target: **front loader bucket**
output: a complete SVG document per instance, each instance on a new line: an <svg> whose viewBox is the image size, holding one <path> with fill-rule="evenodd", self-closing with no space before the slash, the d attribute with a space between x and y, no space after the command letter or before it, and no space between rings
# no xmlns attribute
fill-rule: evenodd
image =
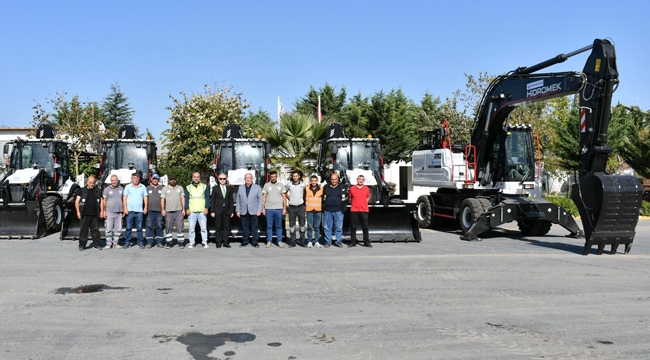
<svg viewBox="0 0 650 360"><path fill-rule="evenodd" d="M73 202L65 202L64 205L65 208L64 211L65 214L60 235L60 240L78 240L80 235L81 225L80 221L77 217ZM104 240L106 239L105 228L105 219L99 219L99 230L101 239ZM123 222L122 238L124 231L124 220ZM91 233L88 234L88 239L91 239Z"/></svg>
<svg viewBox="0 0 650 360"><path fill-rule="evenodd" d="M415 204L393 203L387 205L378 205L369 207L369 217L368 221L369 237L370 241L380 242L391 241L395 242L398 241L414 241L421 242L421 236L418 222L414 215L416 210ZM350 227L350 213L349 211L344 214L343 236L349 239L351 234ZM358 242L363 241L362 229L359 225L356 236Z"/></svg>
<svg viewBox="0 0 650 360"><path fill-rule="evenodd" d="M21 239L34 239L42 237L46 234L46 225L45 218L40 201L28 201L23 204L13 204L6 206L0 207L0 238L5 239L10 239L14 238Z"/></svg>
<svg viewBox="0 0 650 360"><path fill-rule="evenodd" d="M601 255L606 245L611 245L610 254L615 254L619 244L625 245L625 254L629 253L635 236L635 230L639 219L643 192L642 187L638 180L632 176L622 175L611 175L588 173L578 183L573 185L572 192L572 198L579 210L582 220L586 240L583 255L588 255L592 246L597 245L597 254Z"/></svg>

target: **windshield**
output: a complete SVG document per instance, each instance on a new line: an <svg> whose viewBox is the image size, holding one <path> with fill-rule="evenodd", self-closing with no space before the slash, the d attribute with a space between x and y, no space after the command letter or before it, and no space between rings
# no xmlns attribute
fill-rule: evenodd
<svg viewBox="0 0 650 360"><path fill-rule="evenodd" d="M530 132L524 131L511 131L506 139L506 140L508 175L511 180L534 180L534 174L530 174L529 171L534 162L532 157L531 140Z"/></svg>
<svg viewBox="0 0 650 360"><path fill-rule="evenodd" d="M262 178L265 176L265 169L264 146L253 146L253 144L246 142L241 143L237 142L234 143L234 154L235 158L233 162L233 143L225 142L221 144L219 167L220 172L227 172L234 169L249 169L259 171Z"/></svg>
<svg viewBox="0 0 650 360"><path fill-rule="evenodd" d="M353 169L376 170L380 168L380 160L378 155L375 151L375 148L372 143L368 142L363 142L361 143L352 143Z"/></svg>
<svg viewBox="0 0 650 360"><path fill-rule="evenodd" d="M117 144L117 151L115 151L115 144L108 143L107 146L106 158L104 160L104 165L109 169L127 169L132 168L135 170L141 170L144 174L148 174L149 163L147 157L146 148L146 144L128 143L121 143Z"/></svg>
<svg viewBox="0 0 650 360"><path fill-rule="evenodd" d="M43 146L43 144L36 144L24 143L23 146L14 146L11 157L11 161L10 168L20 169L31 168L36 165L40 168L44 168L50 171L53 169L53 160L48 152L48 148ZM22 148L22 157L20 157L21 153L20 148Z"/></svg>

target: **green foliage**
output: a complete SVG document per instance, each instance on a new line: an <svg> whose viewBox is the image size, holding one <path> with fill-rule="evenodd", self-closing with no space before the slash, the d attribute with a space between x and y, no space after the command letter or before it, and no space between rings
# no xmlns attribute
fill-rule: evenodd
<svg viewBox="0 0 650 360"><path fill-rule="evenodd" d="M370 102L368 97L363 97L360 92L352 97L349 103L344 106L340 114L339 121L345 127L346 135L350 137L365 137L368 133L368 114L370 110Z"/></svg>
<svg viewBox="0 0 650 360"><path fill-rule="evenodd" d="M551 139L548 148L553 154L554 158L548 162L553 167L575 173L579 170L579 114L578 109L574 107L570 110L570 114L567 118L563 112L561 115L552 115L551 120L554 124L555 134Z"/></svg>
<svg viewBox="0 0 650 360"><path fill-rule="evenodd" d="M368 113L368 130L374 137L379 139L383 147L382 154L388 164L393 161L410 161L411 153L419 143L419 138L414 125L414 119L417 113L417 108L412 101L405 96L401 89L396 90L391 90L387 95L380 91L371 97L371 107Z"/></svg>
<svg viewBox="0 0 650 360"><path fill-rule="evenodd" d="M242 120L240 124L244 133L244 136L250 138L255 137L261 133L261 128L268 126L273 124L273 120L268 112L264 111L261 108L256 112L249 110L246 116Z"/></svg>
<svg viewBox="0 0 650 360"><path fill-rule="evenodd" d="M224 125L231 123L240 123L243 117L243 112L248 106L240 93L233 93L232 87L222 88L214 88L204 85L204 94L193 94L189 96L184 92L180 92L181 98L176 98L170 95L174 105L166 108L171 112L168 122L170 128L164 131L163 135L165 139L164 143L167 148L166 166L173 168L183 168L193 171L209 172L210 165L213 161L210 151L210 144L222 136Z"/></svg>
<svg viewBox="0 0 650 360"><path fill-rule="evenodd" d="M318 95L321 97L321 112L323 117L327 116L331 118L338 118L345 104L347 95L345 87L342 87L338 94L336 93L336 89L332 86L326 83L325 86L317 90L316 91L312 85L306 96L298 99L294 105L296 112L307 115L311 115L317 118Z"/></svg>
<svg viewBox="0 0 650 360"><path fill-rule="evenodd" d="M78 95L74 95L70 101L65 99L66 92L56 93L56 98L47 101L50 105L52 109L51 113L45 110L41 104L37 102L33 107L34 113L32 120L32 125L35 129L42 124L47 123L55 126L64 139L69 142L69 153L75 161L75 174L80 175L79 159L82 154L90 149L96 149L100 137L96 136L100 134L100 124L104 121L104 116L97 103L93 102L81 102Z"/></svg>
<svg viewBox="0 0 650 360"><path fill-rule="evenodd" d="M104 99L101 108L105 118L104 123L107 138L113 138L117 137L119 129L122 125L133 123L133 114L134 112L130 106L128 99L122 92L120 87L117 83L110 85L111 91Z"/></svg>
<svg viewBox="0 0 650 360"><path fill-rule="evenodd" d="M626 107L620 104L613 108L609 131L610 137L609 145L614 148L615 152L621 156L625 162L635 170L640 175L650 179L650 144L650 111L643 111L636 107Z"/></svg>
<svg viewBox="0 0 650 360"><path fill-rule="evenodd" d="M195 171L190 168L186 167L172 167L168 165L167 156L162 154L158 159L158 166L157 171L162 175L169 175L167 176L175 175L177 178L177 184L183 186L190 184L192 180L192 173Z"/></svg>
<svg viewBox="0 0 650 360"><path fill-rule="evenodd" d="M580 215L577 207L570 197L560 197L548 196L544 199L550 202L558 205L562 207L570 213L571 213L571 215L575 217L579 217Z"/></svg>
<svg viewBox="0 0 650 360"><path fill-rule="evenodd" d="M642 205L641 214L643 216L650 216L650 202L646 201L642 201Z"/></svg>

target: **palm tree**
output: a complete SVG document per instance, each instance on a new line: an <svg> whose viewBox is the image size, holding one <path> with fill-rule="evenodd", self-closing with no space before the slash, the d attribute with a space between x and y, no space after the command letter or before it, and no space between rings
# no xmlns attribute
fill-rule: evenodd
<svg viewBox="0 0 650 360"><path fill-rule="evenodd" d="M319 123L314 116L293 112L282 115L278 124L260 124L260 130L261 134L270 144L273 150L271 161L273 165L282 165L291 168L296 168L309 171L313 171L315 168L319 146L319 142L326 134L330 121L326 119Z"/></svg>

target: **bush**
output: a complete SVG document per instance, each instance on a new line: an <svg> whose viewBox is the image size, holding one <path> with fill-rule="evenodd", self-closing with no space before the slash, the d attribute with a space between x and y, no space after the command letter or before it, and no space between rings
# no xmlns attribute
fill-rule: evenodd
<svg viewBox="0 0 650 360"><path fill-rule="evenodd" d="M580 217L579 212L574 202L570 198L564 197L555 197L547 196L545 199L550 202L554 203L561 206L569 212L575 217ZM650 202L642 201L641 216L650 216Z"/></svg>

